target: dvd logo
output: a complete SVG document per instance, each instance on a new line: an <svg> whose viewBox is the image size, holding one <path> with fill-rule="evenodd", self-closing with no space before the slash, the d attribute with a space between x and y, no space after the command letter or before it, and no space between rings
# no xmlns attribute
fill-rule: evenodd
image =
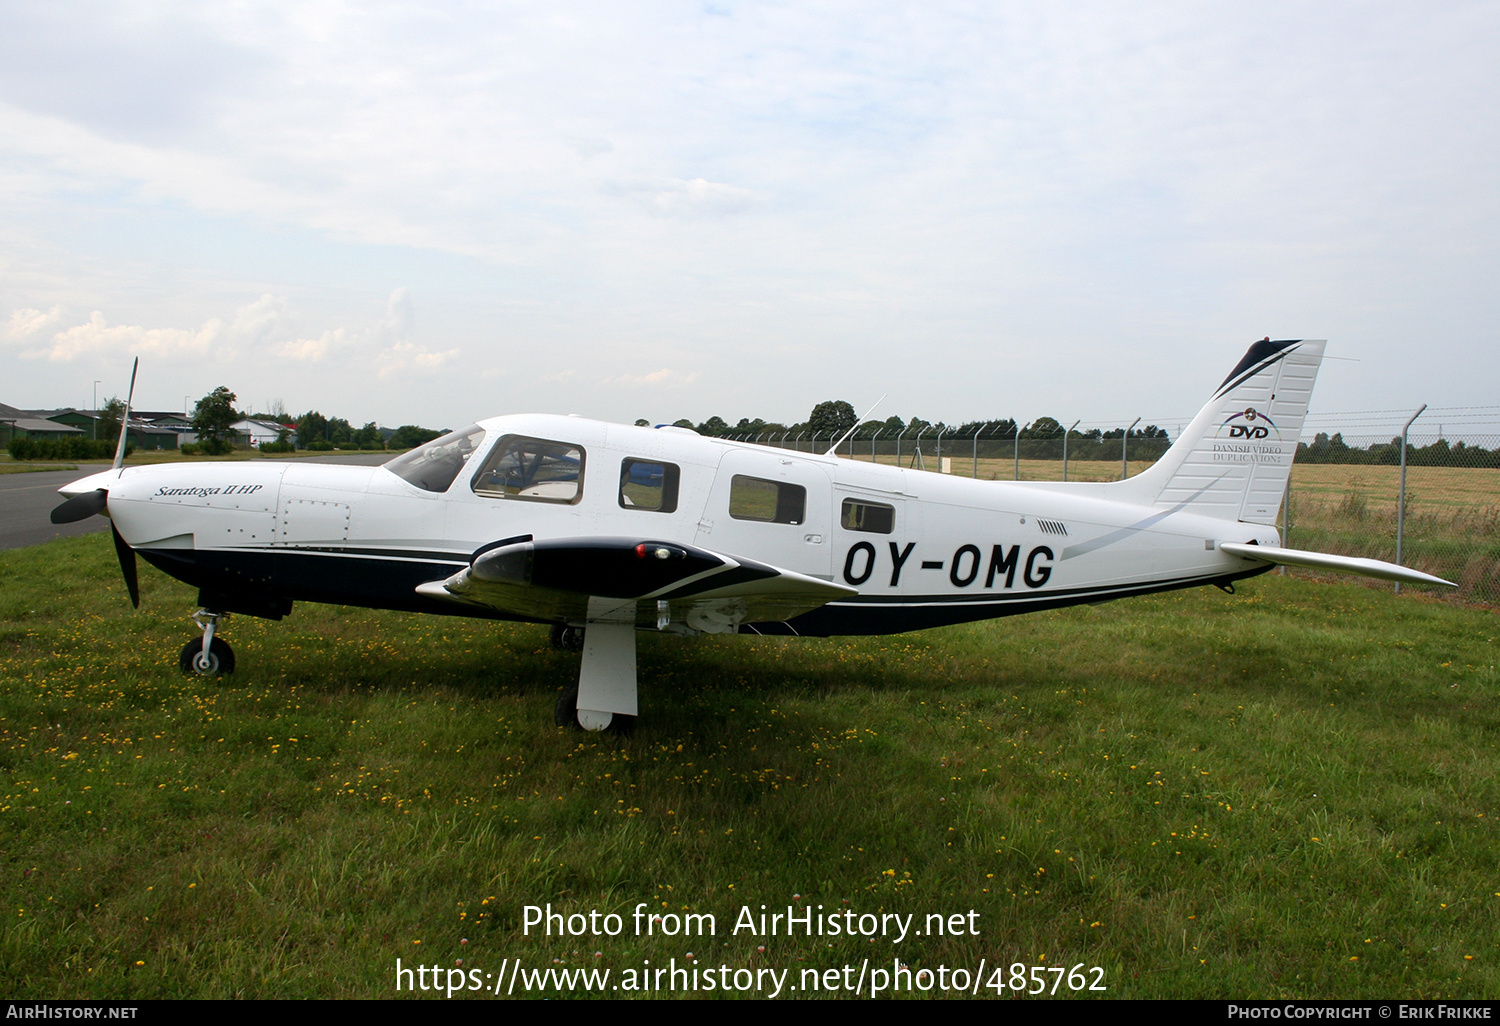
<svg viewBox="0 0 1500 1026"><path fill-rule="evenodd" d="M1228 434L1230 439L1251 439L1256 440L1268 438L1271 430L1277 430L1279 438L1279 431L1269 417L1251 407L1231 415L1219 429L1228 428Z"/></svg>

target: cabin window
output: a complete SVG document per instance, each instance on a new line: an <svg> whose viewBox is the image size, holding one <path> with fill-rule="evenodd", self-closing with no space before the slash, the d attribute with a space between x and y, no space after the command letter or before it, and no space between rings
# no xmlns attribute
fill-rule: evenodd
<svg viewBox="0 0 1500 1026"><path fill-rule="evenodd" d="M681 469L676 465L640 459L628 458L622 461L618 501L622 508L670 513L676 510Z"/></svg>
<svg viewBox="0 0 1500 1026"><path fill-rule="evenodd" d="M841 526L849 531L889 534L894 530L895 508L890 505L846 498L841 505Z"/></svg>
<svg viewBox="0 0 1500 1026"><path fill-rule="evenodd" d="M585 463L583 448L572 443L511 435L500 438L472 483L472 489L477 494L489 497L570 504L578 502L581 497Z"/></svg>
<svg viewBox="0 0 1500 1026"><path fill-rule="evenodd" d="M805 520L806 500L806 489L801 486L738 475L734 475L731 480L729 514L735 519L792 524L800 524Z"/></svg>
<svg viewBox="0 0 1500 1026"><path fill-rule="evenodd" d="M444 492L449 488L483 440L485 431L476 424L438 437L385 463L384 467L416 487L432 492Z"/></svg>

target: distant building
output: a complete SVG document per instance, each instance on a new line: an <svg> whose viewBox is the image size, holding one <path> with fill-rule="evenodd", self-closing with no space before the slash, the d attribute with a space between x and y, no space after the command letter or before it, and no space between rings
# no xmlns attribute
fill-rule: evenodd
<svg viewBox="0 0 1500 1026"><path fill-rule="evenodd" d="M0 402L0 448L8 446L11 440L15 437L53 440L62 438L91 437L88 432L79 427L56 422L48 418L47 414L53 411L25 411Z"/></svg>
<svg viewBox="0 0 1500 1026"><path fill-rule="evenodd" d="M274 442L284 429L296 430L272 420L254 419L243 419L231 426L236 434L235 443L238 447L246 445L257 449L263 442Z"/></svg>
<svg viewBox="0 0 1500 1026"><path fill-rule="evenodd" d="M159 450L177 448L181 445L175 431L158 427L144 416L132 409L127 432L127 443L137 450ZM57 423L76 427L85 437L92 438L104 437L97 431L101 411L67 409L49 413L47 419Z"/></svg>

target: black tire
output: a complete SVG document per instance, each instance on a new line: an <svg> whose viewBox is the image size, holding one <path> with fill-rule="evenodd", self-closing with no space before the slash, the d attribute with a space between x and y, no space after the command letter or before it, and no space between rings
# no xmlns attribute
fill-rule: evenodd
<svg viewBox="0 0 1500 1026"><path fill-rule="evenodd" d="M567 651L582 651L584 629L562 624L556 624L551 627L550 634L550 644L556 649Z"/></svg>
<svg viewBox="0 0 1500 1026"><path fill-rule="evenodd" d="M207 666L199 666L199 659L202 654L202 639L196 639L185 646L180 655L180 669L186 674L200 676L219 676L233 673L235 668L235 658L231 647L217 635L211 640Z"/></svg>
<svg viewBox="0 0 1500 1026"><path fill-rule="evenodd" d="M574 686L565 689L560 693L555 704L554 717L555 725L561 727L571 727L578 730L582 729L577 720L577 706L578 688Z"/></svg>

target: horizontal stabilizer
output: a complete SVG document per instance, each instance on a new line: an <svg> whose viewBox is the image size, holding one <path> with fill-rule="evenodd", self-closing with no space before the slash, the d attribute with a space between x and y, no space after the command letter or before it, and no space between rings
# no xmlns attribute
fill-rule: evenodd
<svg viewBox="0 0 1500 1026"><path fill-rule="evenodd" d="M1223 552L1267 563L1349 573L1405 583L1457 587L1452 582L1418 571L1380 560L1335 555L1267 546L1233 543L1220 543L1219 548Z"/></svg>

